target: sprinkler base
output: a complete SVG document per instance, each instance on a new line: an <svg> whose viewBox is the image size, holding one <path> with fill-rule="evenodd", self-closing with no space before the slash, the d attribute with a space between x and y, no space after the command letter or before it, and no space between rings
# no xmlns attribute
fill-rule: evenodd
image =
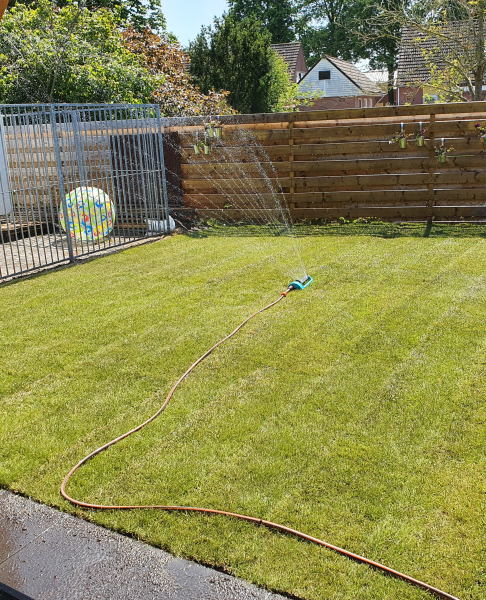
<svg viewBox="0 0 486 600"><path fill-rule="evenodd" d="M288 289L301 290L302 290L309 286L313 281L312 277L310 276L305 277L307 278L301 278L303 279L293 281L288 287Z"/></svg>

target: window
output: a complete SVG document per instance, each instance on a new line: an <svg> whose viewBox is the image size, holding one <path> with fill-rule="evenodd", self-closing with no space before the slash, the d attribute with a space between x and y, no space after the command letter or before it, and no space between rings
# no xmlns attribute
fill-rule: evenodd
<svg viewBox="0 0 486 600"><path fill-rule="evenodd" d="M331 78L331 72L329 71L319 71L319 80L330 80Z"/></svg>
<svg viewBox="0 0 486 600"><path fill-rule="evenodd" d="M360 99L358 99L358 108L362 108L362 100Z"/></svg>

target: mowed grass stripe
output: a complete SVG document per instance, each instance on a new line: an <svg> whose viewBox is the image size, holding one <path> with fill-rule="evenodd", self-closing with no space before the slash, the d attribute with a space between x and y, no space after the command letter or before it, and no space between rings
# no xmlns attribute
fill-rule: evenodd
<svg viewBox="0 0 486 600"><path fill-rule="evenodd" d="M168 501L241 510L291 525L407 572L464 598L484 597L484 432L484 280L486 246L476 237L451 237L387 239L363 235L325 237L325 231L300 239L308 271L317 280L306 292L292 295L272 311L263 315L207 361L180 389L166 414L146 431L85 466L71 487L72 492L106 501ZM271 238L258 248L253 238L209 237L200 240L180 237L83 265L17 284L25 299L9 286L3 316L10 319L9 336L17 336L8 359L13 366L26 346L32 345L22 365L20 389L14 377L1 389L12 389L3 406L1 441L2 483L76 513L56 492L63 474L81 455L151 413L173 381L196 356L281 289L281 255L292 247L286 238ZM217 565L264 586L306 598L419 599L428 595L331 553L251 525L218 518L157 512L99 513L86 511L85 517L206 563ZM78 332L69 337L77 309L91 331L102 315L108 323L88 341ZM87 279L100 281L99 298L108 298L115 313L90 302ZM58 296L70 299L52 312L49 302L60 302ZM165 284L180 271L180 287ZM40 301L42 324L32 318Z"/></svg>

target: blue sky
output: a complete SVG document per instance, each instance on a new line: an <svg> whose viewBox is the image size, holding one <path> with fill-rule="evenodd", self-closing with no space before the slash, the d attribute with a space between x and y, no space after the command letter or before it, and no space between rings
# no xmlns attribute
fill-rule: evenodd
<svg viewBox="0 0 486 600"><path fill-rule="evenodd" d="M212 23L214 16L220 16L228 7L227 0L162 0L162 10L167 21L167 30L175 34L181 44L185 46L196 37L200 30L202 25L208 25Z"/></svg>

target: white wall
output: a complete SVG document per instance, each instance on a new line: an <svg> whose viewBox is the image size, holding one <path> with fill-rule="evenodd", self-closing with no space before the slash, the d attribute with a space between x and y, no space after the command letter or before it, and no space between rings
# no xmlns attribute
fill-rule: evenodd
<svg viewBox="0 0 486 600"><path fill-rule="evenodd" d="M10 190L8 178L7 163L6 151L5 130L3 124L1 114L0 116L0 215L7 215L12 212L12 207Z"/></svg>
<svg viewBox="0 0 486 600"><path fill-rule="evenodd" d="M317 91L324 92L325 97L348 96L354 96L361 95L364 93L326 59L322 58L306 76L299 85L299 91L306 93ZM328 80L323 80L319 81L319 71L331 71L331 78Z"/></svg>

